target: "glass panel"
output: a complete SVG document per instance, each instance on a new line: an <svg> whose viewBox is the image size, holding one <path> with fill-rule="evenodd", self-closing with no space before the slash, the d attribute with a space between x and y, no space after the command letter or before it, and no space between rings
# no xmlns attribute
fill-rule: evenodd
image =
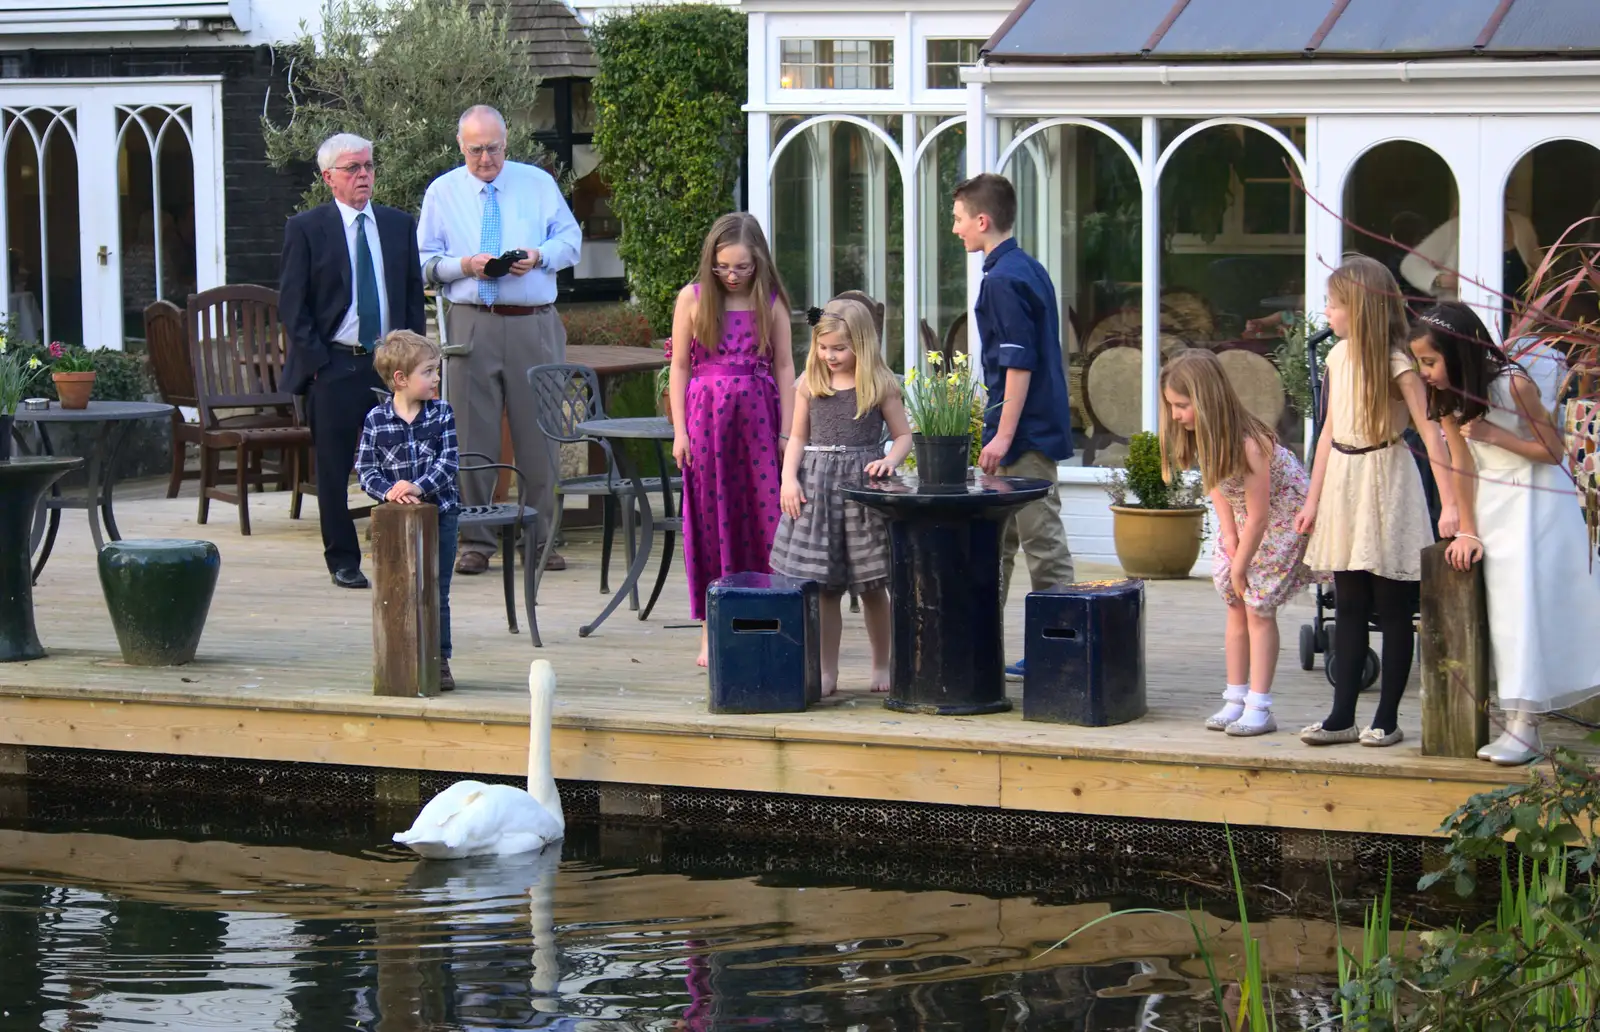
<svg viewBox="0 0 1600 1032"><path fill-rule="evenodd" d="M181 307L196 288L196 270L193 163L188 136L189 109L152 106L138 109L118 108L120 142L118 158L119 206L123 328L124 341L143 341L144 335L143 311L158 298L168 300Z"/></svg>
<svg viewBox="0 0 1600 1032"><path fill-rule="evenodd" d="M1525 301L1530 296L1529 279L1538 266L1532 263L1565 235L1563 248L1540 287L1545 290L1567 280L1577 271L1579 254L1567 248L1581 243L1589 247L1591 256L1594 241L1600 240L1600 224L1591 222L1568 234L1573 225L1600 214L1600 150L1588 143L1575 140L1558 140L1544 143L1522 157L1508 178L1505 189L1502 225L1504 252L1500 277L1502 293ZM1575 319L1578 309L1571 308L1566 318ZM1501 326L1503 332L1509 329L1509 315Z"/></svg>
<svg viewBox="0 0 1600 1032"><path fill-rule="evenodd" d="M1476 38L1494 14L1501 0L1452 0L1446 17L1441 17L1442 9L1436 5L1396 3L1392 0L1351 0L1319 48L1319 53L1344 52L1400 52L1415 53L1436 50L1468 52L1473 49ZM1580 45L1573 37L1583 32L1578 23L1593 24L1592 13L1585 12L1589 16L1571 19L1567 27L1565 46ZM1518 6L1539 9L1540 4L1511 4L1512 11Z"/></svg>
<svg viewBox="0 0 1600 1032"><path fill-rule="evenodd" d="M825 40L785 39L780 41L780 87L787 89L890 89L893 84L893 40L841 39Z"/></svg>
<svg viewBox="0 0 1600 1032"><path fill-rule="evenodd" d="M803 362L810 338L803 314L807 306L820 305L845 290L862 290L887 306L884 338L890 363L898 370L903 359L904 291L904 228L900 176L891 154L878 138L853 123L827 122L811 125L780 154L773 173L773 246L778 267L795 306L794 336L797 362Z"/></svg>
<svg viewBox="0 0 1600 1032"><path fill-rule="evenodd" d="M919 333L922 354L935 350L951 353L966 350L967 318L967 262L964 249L951 230L951 209L954 186L966 176L966 126L960 123L945 128L924 150L916 175L918 227ZM924 116L919 118L921 134L931 132L941 119Z"/></svg>
<svg viewBox="0 0 1600 1032"><path fill-rule="evenodd" d="M1304 416L1293 408L1283 375L1284 338L1303 309L1305 250L1303 202L1285 164L1291 157L1274 138L1254 128L1222 124L1191 136L1172 154L1160 183L1163 213L1161 349L1164 357L1183 347L1200 347L1215 351L1246 406L1276 430L1281 441L1294 451L1303 448ZM1303 139L1303 125L1287 124L1278 127L1294 141Z"/></svg>
<svg viewBox="0 0 1600 1032"><path fill-rule="evenodd" d="M7 311L21 340L54 340L98 346L106 342L83 340L81 267L79 254L80 230L77 159L72 134L75 123L74 109L33 108L0 110L10 141L5 153L6 207L5 211L9 274Z"/></svg>
<svg viewBox="0 0 1600 1032"><path fill-rule="evenodd" d="M596 111L592 96L592 83L587 80L578 80L571 83L570 90L572 110L572 130L574 134L588 134L594 132L597 118Z"/></svg>
<svg viewBox="0 0 1600 1032"><path fill-rule="evenodd" d="M554 86L546 85L537 88L532 116L533 132L551 132L557 128L556 111L556 91Z"/></svg>
<svg viewBox="0 0 1600 1032"><path fill-rule="evenodd" d="M1075 126L1054 126L1027 138L1000 172L1011 177L1018 190L1017 240L1046 266L1057 288L1065 368L1075 440L1073 465L1104 466L1117 464L1125 457L1127 436L1141 427L1141 346L1138 329L1142 229L1141 194L1135 167L1115 140L1097 130ZM1022 120L1002 120L1002 141L1017 137L1025 126Z"/></svg>
<svg viewBox="0 0 1600 1032"><path fill-rule="evenodd" d="M1190 0L1162 37L1152 53L1158 56L1201 53L1298 54L1304 50L1328 13L1328 5L1312 3L1284 4L1276 0Z"/></svg>
<svg viewBox="0 0 1600 1032"><path fill-rule="evenodd" d="M977 63L984 40L970 39L931 39L926 42L927 87L931 89L958 89L962 87L959 71L961 67L972 66Z"/></svg>
<svg viewBox="0 0 1600 1032"><path fill-rule="evenodd" d="M574 271L575 279L622 278L624 270L617 252L617 242L620 226L610 207L611 189L599 172L599 152L591 144L574 144L572 169L575 180L570 198L572 213L582 228L584 241L580 263Z"/></svg>
<svg viewBox="0 0 1600 1032"><path fill-rule="evenodd" d="M1453 235L1458 208L1457 187L1448 164L1434 150L1413 141L1394 141L1377 146L1360 157L1349 174L1344 191L1344 216L1352 224L1344 227L1343 251L1367 254L1383 262L1395 276L1403 293L1413 299L1456 295L1451 274L1409 254L1406 248L1421 248L1426 237ZM1456 254L1439 255L1442 264L1458 270Z"/></svg>

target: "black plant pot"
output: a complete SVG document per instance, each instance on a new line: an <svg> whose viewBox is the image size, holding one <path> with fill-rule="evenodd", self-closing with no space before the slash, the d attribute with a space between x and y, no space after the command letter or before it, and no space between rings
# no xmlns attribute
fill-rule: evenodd
<svg viewBox="0 0 1600 1032"><path fill-rule="evenodd" d="M927 485L948 485L965 484L967 478L970 443L970 436L927 436L918 434L913 437L917 473L920 483Z"/></svg>
<svg viewBox="0 0 1600 1032"><path fill-rule="evenodd" d="M125 540L108 543L97 556L101 583L124 661L133 666L163 666L184 664L193 661L204 627L221 565L217 546L206 540Z"/></svg>
<svg viewBox="0 0 1600 1032"><path fill-rule="evenodd" d="M12 436L14 424L14 415L0 415L0 460L9 460L12 455Z"/></svg>

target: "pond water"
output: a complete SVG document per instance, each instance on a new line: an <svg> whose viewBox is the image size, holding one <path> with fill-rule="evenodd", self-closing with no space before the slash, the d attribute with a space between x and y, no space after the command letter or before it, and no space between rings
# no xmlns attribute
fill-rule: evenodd
<svg viewBox="0 0 1600 1032"><path fill-rule="evenodd" d="M1224 966L1241 943L1235 912L1212 864L1175 861L1170 871L1123 875L1044 869L1034 890L1020 884L1016 864L967 857L965 878L918 884L914 844L882 854L881 877L859 856L798 866L794 844L742 842L732 849L689 832L575 824L562 847L527 857L427 863L382 842L383 822L285 810L224 817L225 807L174 809L159 801L110 808L78 802L41 808L36 789L28 818L0 817L0 1029L454 1030L459 1029L1213 1029L1219 1027L1189 921L1166 913L1103 917L1131 906L1167 907L1192 892L1197 920ZM1300 903L1273 887L1252 891L1253 921L1285 1028L1308 1028L1327 1017L1337 933L1327 903ZM1067 946L1047 952L1050 944L1087 925ZM1353 947L1360 916L1342 931ZM985 887L987 872L1006 885Z"/></svg>

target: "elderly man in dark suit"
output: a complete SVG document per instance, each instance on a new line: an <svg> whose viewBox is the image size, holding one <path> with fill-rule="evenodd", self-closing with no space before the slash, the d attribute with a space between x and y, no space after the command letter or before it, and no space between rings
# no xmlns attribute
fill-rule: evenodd
<svg viewBox="0 0 1600 1032"><path fill-rule="evenodd" d="M326 563L335 586L366 589L370 584L360 570L361 550L347 502L348 485L364 419L378 399L373 390L382 386L373 369L373 351L392 328L426 333L425 306L414 219L404 211L370 203L375 177L371 142L352 134L338 134L323 142L317 153L318 166L335 199L287 221L280 267L280 317L288 338L284 386L294 394L306 394L316 458L318 508Z"/></svg>

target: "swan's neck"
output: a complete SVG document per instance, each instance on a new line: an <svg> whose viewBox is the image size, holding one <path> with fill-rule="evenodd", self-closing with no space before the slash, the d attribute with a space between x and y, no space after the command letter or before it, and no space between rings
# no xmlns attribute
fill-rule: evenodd
<svg viewBox="0 0 1600 1032"><path fill-rule="evenodd" d="M553 685L546 683L536 686L531 695L530 722L530 744L527 791L546 810L564 822L558 789L552 774L550 757L551 741L551 729L554 695Z"/></svg>

